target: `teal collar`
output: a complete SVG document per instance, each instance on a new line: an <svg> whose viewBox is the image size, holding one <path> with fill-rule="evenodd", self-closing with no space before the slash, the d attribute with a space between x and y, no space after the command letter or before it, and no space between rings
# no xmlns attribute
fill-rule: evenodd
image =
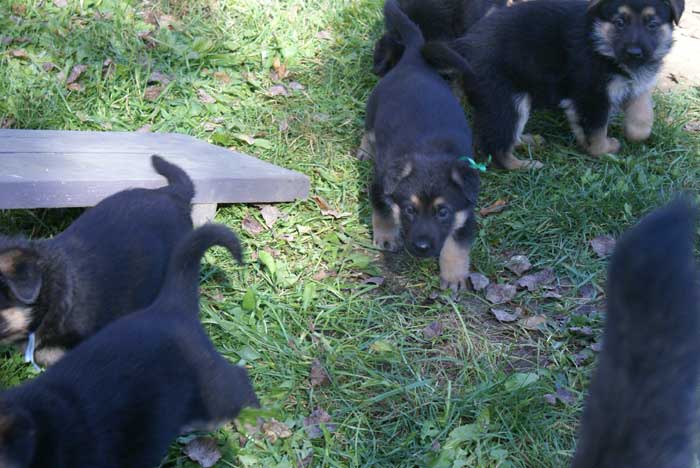
<svg viewBox="0 0 700 468"><path fill-rule="evenodd" d="M40 371L41 370L34 360L35 344L35 333L29 333L28 339L24 355L24 363L31 363L36 371Z"/></svg>
<svg viewBox="0 0 700 468"><path fill-rule="evenodd" d="M462 156L458 158L458 161L463 161L468 163L470 168L474 169L480 172L487 172L487 167L491 162L491 156L489 156L486 163L477 163L473 158L466 156Z"/></svg>

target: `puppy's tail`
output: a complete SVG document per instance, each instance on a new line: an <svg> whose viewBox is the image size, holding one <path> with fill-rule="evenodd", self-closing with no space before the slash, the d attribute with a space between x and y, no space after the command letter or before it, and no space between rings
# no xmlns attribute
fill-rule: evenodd
<svg viewBox="0 0 700 468"><path fill-rule="evenodd" d="M152 165L155 171L167 179L169 184L167 188L173 195L189 205L195 194L195 188L191 179L183 169L169 162L157 155L152 155L151 158Z"/></svg>
<svg viewBox="0 0 700 468"><path fill-rule="evenodd" d="M695 397L700 367L697 362L700 351L700 316L693 251L696 211L687 200L679 200L650 214L621 238L610 264L608 284L608 307L602 354L592 381L580 431L578 447L572 464L573 468L608 468L625 466L639 468L689 468L693 457L694 426L698 408Z"/></svg>
<svg viewBox="0 0 700 468"><path fill-rule="evenodd" d="M397 0L385 0L384 13L386 25L389 30L395 29L400 37L402 43L407 50L418 49L425 43L424 37L420 29L405 13L400 7Z"/></svg>
<svg viewBox="0 0 700 468"><path fill-rule="evenodd" d="M422 56L430 65L441 73L445 73L455 71L461 74L463 79L463 84L466 90L475 89L477 77L473 69L466 59L446 43L434 41L426 43L421 49Z"/></svg>
<svg viewBox="0 0 700 468"><path fill-rule="evenodd" d="M163 286L157 300L158 305L177 309L198 310L199 302L199 276L201 259L206 251L213 246L224 246L238 262L242 264L242 255L240 243L236 235L226 226L215 224L207 224L192 231L179 242L170 260Z"/></svg>

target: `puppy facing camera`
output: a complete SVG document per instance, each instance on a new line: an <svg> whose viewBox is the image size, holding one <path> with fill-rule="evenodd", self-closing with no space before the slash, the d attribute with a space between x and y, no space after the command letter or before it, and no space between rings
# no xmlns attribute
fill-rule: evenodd
<svg viewBox="0 0 700 468"><path fill-rule="evenodd" d="M112 195L84 213L64 231L51 239L31 240L21 237L0 236L0 342L22 344L33 332L36 342L35 360L43 365L52 365L68 350L118 317L149 305L160 291L168 261L177 242L192 230L190 203L194 195L194 186L187 174L178 167L157 156L152 156L153 168L168 180L168 185L158 189L130 189Z"/></svg>

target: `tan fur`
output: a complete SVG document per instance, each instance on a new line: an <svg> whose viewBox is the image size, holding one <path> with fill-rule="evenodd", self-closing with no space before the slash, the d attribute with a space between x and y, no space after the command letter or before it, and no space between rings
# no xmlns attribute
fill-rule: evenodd
<svg viewBox="0 0 700 468"><path fill-rule="evenodd" d="M612 45L614 39L615 27L611 22L603 21L597 18L593 25L592 37L595 49L602 55L615 59L615 53Z"/></svg>
<svg viewBox="0 0 700 468"><path fill-rule="evenodd" d="M624 121L624 127L625 137L630 140L636 142L645 140L650 136L654 119L653 104L651 91L647 91L627 102L624 109L625 116Z"/></svg>
<svg viewBox="0 0 700 468"><path fill-rule="evenodd" d="M21 252L18 250L10 250L0 254L0 273L7 275L11 275L14 273L17 260L21 255Z"/></svg>
<svg viewBox="0 0 700 468"><path fill-rule="evenodd" d="M411 195L410 198L411 203L417 208L419 208L423 205L422 204L418 196L416 195Z"/></svg>
<svg viewBox="0 0 700 468"><path fill-rule="evenodd" d="M446 239L441 250L439 259L441 288L446 289L450 289L455 292L466 288L466 281L468 277L470 268L470 248L464 246L458 243L454 238L455 231L462 227L468 218L469 214L468 211L460 211L455 214L454 225L452 231Z"/></svg>
<svg viewBox="0 0 700 468"><path fill-rule="evenodd" d="M35 361L43 367L47 367L52 365L57 362L65 355L66 351L64 348L54 347L45 348L39 349L35 352Z"/></svg>
<svg viewBox="0 0 700 468"><path fill-rule="evenodd" d="M650 6L646 6L648 7L643 8L641 13L642 15L642 17L648 16L652 16L656 15L656 11L654 7Z"/></svg>
<svg viewBox="0 0 700 468"><path fill-rule="evenodd" d="M377 248L384 249L391 251L397 251L400 244L400 209L398 205L392 204L392 214L388 217L384 217L375 210L372 212L373 236L373 243Z"/></svg>
<svg viewBox="0 0 700 468"><path fill-rule="evenodd" d="M23 334L27 332L31 321L31 309L24 307L12 307L1 311L0 312L0 316L3 320L4 326L2 330L0 330L4 335Z"/></svg>
<svg viewBox="0 0 700 468"><path fill-rule="evenodd" d="M411 162L408 162L404 167L400 175L400 180L409 176L413 170L413 166Z"/></svg>
<svg viewBox="0 0 700 468"><path fill-rule="evenodd" d="M510 170L541 169L544 165L540 161L536 160L522 160L517 158L513 156L512 151L510 151L504 155L497 160L503 165L505 169Z"/></svg>
<svg viewBox="0 0 700 468"><path fill-rule="evenodd" d="M626 15L632 15L633 13L632 9L629 7L625 5L623 5L618 8L618 12L621 14Z"/></svg>
<svg viewBox="0 0 700 468"><path fill-rule="evenodd" d="M362 138L360 146L357 152L357 158L361 160L370 160L374 158L375 148L375 137L373 131L369 131L364 134Z"/></svg>
<svg viewBox="0 0 700 468"><path fill-rule="evenodd" d="M607 126L594 132L589 136L586 149L591 156L599 156L606 153L617 153L620 149L620 142L615 138L607 138Z"/></svg>
<svg viewBox="0 0 700 468"><path fill-rule="evenodd" d="M436 208L445 203L445 201L444 197L437 197L433 200L432 205L432 206Z"/></svg>

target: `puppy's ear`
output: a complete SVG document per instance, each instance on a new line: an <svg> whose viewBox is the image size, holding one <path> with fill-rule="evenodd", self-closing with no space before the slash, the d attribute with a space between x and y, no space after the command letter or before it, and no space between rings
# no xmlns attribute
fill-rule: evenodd
<svg viewBox="0 0 700 468"><path fill-rule="evenodd" d="M403 54L404 50L404 46L387 33L386 33L376 42L373 55L373 66L372 70L375 75L382 77L388 73L398 62Z"/></svg>
<svg viewBox="0 0 700 468"><path fill-rule="evenodd" d="M38 261L38 255L34 251L23 248L11 248L0 253L0 280L7 284L14 296L21 302L25 304L32 304L37 300L42 286L42 279L41 272Z"/></svg>
<svg viewBox="0 0 700 468"><path fill-rule="evenodd" d="M589 0L589 3L587 8L587 12L590 14L594 14L605 0Z"/></svg>
<svg viewBox="0 0 700 468"><path fill-rule="evenodd" d="M13 404L8 404L0 402L0 464L3 466L13 466L24 467L30 465L34 456L36 440L36 426L31 416L27 412Z"/></svg>
<svg viewBox="0 0 700 468"><path fill-rule="evenodd" d="M408 161L402 166L394 167L392 171L385 177L383 182L384 190L385 195L389 195L393 194L396 190L400 182L407 177L413 172L414 165L413 161Z"/></svg>
<svg viewBox="0 0 700 468"><path fill-rule="evenodd" d="M468 201L475 206L480 188L480 178L479 174L475 169L471 168L467 162L461 161L457 161L453 166L451 170L451 181L461 188Z"/></svg>
<svg viewBox="0 0 700 468"><path fill-rule="evenodd" d="M685 0L668 0L668 3L671 8L673 14L674 24L678 25L684 10L685 4Z"/></svg>

